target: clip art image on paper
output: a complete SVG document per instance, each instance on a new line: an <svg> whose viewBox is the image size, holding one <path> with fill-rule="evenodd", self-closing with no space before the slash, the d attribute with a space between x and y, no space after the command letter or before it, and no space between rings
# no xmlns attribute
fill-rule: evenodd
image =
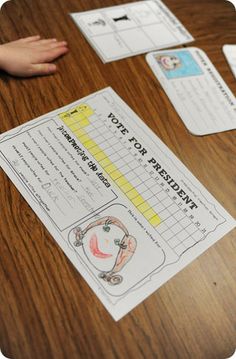
<svg viewBox="0 0 236 359"><path fill-rule="evenodd" d="M156 58L159 64L167 71L173 70L181 66L181 64L180 59L176 56L172 55L172 56L164 54L162 55L158 55Z"/></svg>
<svg viewBox="0 0 236 359"><path fill-rule="evenodd" d="M160 53L155 56L156 60L165 76L168 80L175 79L193 76L198 76L203 74L203 72L189 50L183 50L179 51L170 51L167 53Z"/></svg>
<svg viewBox="0 0 236 359"><path fill-rule="evenodd" d="M77 247L82 246L85 255L94 268L99 272L98 277L111 285L117 285L121 283L123 279L122 275L119 273L127 264L131 259L135 252L137 244L136 239L130 235L128 231L121 221L115 217L107 216L90 223L86 228L82 229L78 227L74 229L75 240L74 245Z"/></svg>

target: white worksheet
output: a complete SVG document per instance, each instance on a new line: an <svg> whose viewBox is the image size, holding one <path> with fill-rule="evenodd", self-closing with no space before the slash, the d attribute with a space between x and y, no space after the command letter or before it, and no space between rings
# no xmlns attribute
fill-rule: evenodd
<svg viewBox="0 0 236 359"><path fill-rule="evenodd" d="M232 71L236 79L236 45L227 45L227 44L223 46L223 52Z"/></svg>
<svg viewBox="0 0 236 359"><path fill-rule="evenodd" d="M235 221L225 210L174 155L111 88L106 88L71 104L40 117L5 133L0 136L0 165L44 224L59 245L102 302L114 319L118 320L228 232L235 227Z"/></svg>
<svg viewBox="0 0 236 359"><path fill-rule="evenodd" d="M142 1L77 13L71 13L73 19L102 60L104 62L108 62L159 49L170 47L190 42L194 40L191 35L167 7L159 0L150 0L146 1Z"/></svg>
<svg viewBox="0 0 236 359"><path fill-rule="evenodd" d="M169 50L150 53L146 57L147 61L175 108L185 125L192 134L197 135L205 135L235 129L236 127L236 98L218 72L205 53L201 49L194 47L189 48Z"/></svg>

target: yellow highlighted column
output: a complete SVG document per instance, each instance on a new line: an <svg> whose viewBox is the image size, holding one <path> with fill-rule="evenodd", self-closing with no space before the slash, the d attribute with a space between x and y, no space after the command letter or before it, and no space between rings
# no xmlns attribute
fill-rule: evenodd
<svg viewBox="0 0 236 359"><path fill-rule="evenodd" d="M94 114L94 112L92 108L87 104L85 103L83 103L79 105L76 108L76 109L87 117L92 116L90 115Z"/></svg>
<svg viewBox="0 0 236 359"><path fill-rule="evenodd" d="M86 142L90 141L90 137L86 134L84 134L84 135L79 137L80 142L83 144L87 143Z"/></svg>
<svg viewBox="0 0 236 359"><path fill-rule="evenodd" d="M94 114L93 110L90 106L85 103L83 103L78 106L63 113L59 114L59 116L64 123L65 123L76 136L84 146L99 163L111 178L136 207L144 216L149 222L152 226L156 227L161 223L161 219L158 215L144 199L139 193L120 171L117 167L109 158L106 154L89 135L84 128L90 124L88 117Z"/></svg>
<svg viewBox="0 0 236 359"><path fill-rule="evenodd" d="M90 152L93 156L98 153L102 151L101 150L100 147L96 144L94 147L90 148Z"/></svg>
<svg viewBox="0 0 236 359"><path fill-rule="evenodd" d="M80 128L79 128L75 130L74 129L74 133L78 139L79 139L85 135L86 135L86 131Z"/></svg>
<svg viewBox="0 0 236 359"><path fill-rule="evenodd" d="M96 147L96 144L93 140L92 141L88 135L89 140L87 140L87 141L83 143L86 148L90 151L90 149L93 149L91 148Z"/></svg>
<svg viewBox="0 0 236 359"><path fill-rule="evenodd" d="M132 190L126 193L127 197L131 200L136 197L140 195L139 194L138 192L134 187Z"/></svg>
<svg viewBox="0 0 236 359"><path fill-rule="evenodd" d="M124 175L118 170L116 170L114 171L111 173L110 172L110 177L115 181L116 180L120 177Z"/></svg>
<svg viewBox="0 0 236 359"><path fill-rule="evenodd" d="M95 154L94 157L98 162L99 162L104 159L108 157L106 155L101 149L101 151Z"/></svg>
<svg viewBox="0 0 236 359"><path fill-rule="evenodd" d="M88 119L86 118L84 119L79 122L81 128L88 126L90 123Z"/></svg>
<svg viewBox="0 0 236 359"><path fill-rule="evenodd" d="M145 218L149 220L150 219L157 214L155 212L151 207L150 209L144 212L143 214Z"/></svg>
<svg viewBox="0 0 236 359"><path fill-rule="evenodd" d="M114 164L110 163L112 164L107 165L109 166L104 166L105 171L109 174L115 171L117 168Z"/></svg>
<svg viewBox="0 0 236 359"><path fill-rule="evenodd" d="M138 196L133 199L132 198L132 203L136 206L138 206L146 201L141 197L143 196L139 195Z"/></svg>
<svg viewBox="0 0 236 359"><path fill-rule="evenodd" d="M133 187L129 182L121 186L122 191L125 193L126 193L133 189Z"/></svg>
<svg viewBox="0 0 236 359"><path fill-rule="evenodd" d="M121 186L127 184L125 183L129 183L128 182L124 176L123 176L119 178L114 182L117 184L117 185L121 187Z"/></svg>
<svg viewBox="0 0 236 359"><path fill-rule="evenodd" d="M152 226L156 227L157 226L161 223L161 219L157 214L149 220L149 222Z"/></svg>
<svg viewBox="0 0 236 359"><path fill-rule="evenodd" d="M143 213L150 208L149 204L146 202L145 202L140 205L138 205L138 209L139 209L141 213Z"/></svg>
<svg viewBox="0 0 236 359"><path fill-rule="evenodd" d="M110 164L112 164L112 163L108 157L105 158L98 163L104 168Z"/></svg>

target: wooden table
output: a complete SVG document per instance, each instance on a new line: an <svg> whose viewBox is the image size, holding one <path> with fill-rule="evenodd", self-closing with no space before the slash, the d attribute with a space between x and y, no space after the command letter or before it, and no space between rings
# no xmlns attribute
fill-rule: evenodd
<svg viewBox="0 0 236 359"><path fill-rule="evenodd" d="M0 225L1 235L0 346L4 354L11 359L21 359L136 358L222 359L231 356L236 346L236 231L233 230L116 324L81 276L74 268L57 244L2 170L0 176ZM229 212L236 218L236 196L235 192L236 164L236 141L235 130L203 137L195 137L188 132L148 66L143 55L114 62L104 65L67 14L126 2L125 0L15 0L6 3L0 13L0 41L4 42L39 33L43 36L68 40L70 53L57 61L60 72L53 76L28 79L15 79L1 73L0 78L0 132L5 131L107 86L111 86L183 162ZM236 83L222 53L222 45L236 42L236 12L229 2L222 0L199 0L194 2L190 0L165 0L166 4L184 24L196 40L192 45L203 48L236 96Z"/></svg>

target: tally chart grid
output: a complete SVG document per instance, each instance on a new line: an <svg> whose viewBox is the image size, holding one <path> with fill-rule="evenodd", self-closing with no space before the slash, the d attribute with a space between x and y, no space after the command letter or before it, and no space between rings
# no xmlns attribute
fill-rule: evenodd
<svg viewBox="0 0 236 359"><path fill-rule="evenodd" d="M175 253L179 256L189 248L204 238L204 235L185 214L163 188L156 182L139 162L132 156L130 152L120 140L120 134L116 135L116 131L112 131L99 117L91 116L90 123L86 128L87 134L92 138L130 183L161 218L161 223L155 229Z"/></svg>
<svg viewBox="0 0 236 359"><path fill-rule="evenodd" d="M135 8L140 7L140 5L134 4L135 5L130 4L122 7L118 5L117 9L113 9L113 11L118 11L122 10L131 17L135 24L127 28L117 28L116 24L108 25L113 29L105 32L94 34L90 32L90 37L97 47L100 48L100 46L96 43L95 39L100 38L106 35L110 34L115 36L119 41L125 45L129 52L135 54L141 51L151 51L158 46L169 46L179 40L175 35L172 27L168 23L164 15L160 9L158 4L154 2L148 1L146 4L141 4L144 12L151 13L153 17L151 21L146 23L142 23L141 19L135 15ZM146 44L141 48L137 50L132 50L130 46L125 39L124 35L127 31L136 29L142 33L150 43L152 45L147 47ZM171 32L172 36L175 41L167 41L163 44L157 43L153 41L152 36L145 32L145 28L150 27L157 24L162 25L167 31ZM110 24L111 19L113 18L108 15L110 10L109 8L105 10L101 9L99 15L104 19L106 23ZM81 27L86 29L88 26L88 24L83 25L82 22ZM89 15L84 15L85 17Z"/></svg>
<svg viewBox="0 0 236 359"><path fill-rule="evenodd" d="M129 30L137 29L144 33L151 42L155 48L156 44L148 34L144 32L143 28L149 26L156 24L162 24L166 26L166 24L161 13L161 12L158 7L155 7L155 12L148 2L147 3L147 4L140 5L148 9L145 11L150 11L155 18L155 22L153 19L151 22L145 23L139 23L140 19L137 20L135 16L134 9L138 6L136 5L123 6L122 8L118 6L115 10L118 11L122 10L130 16L135 23L135 25L124 29L120 29L115 26L115 24L113 24L113 26L112 31L108 31L104 33L100 34L92 34L89 36L93 37L97 37L102 36L105 34L115 34L119 39L122 43L125 39L121 38L120 33L124 33ZM104 10L100 13L108 24L109 24L112 19L108 14L109 12L109 8L108 10ZM130 49L127 43L125 43L130 52L135 52Z"/></svg>

